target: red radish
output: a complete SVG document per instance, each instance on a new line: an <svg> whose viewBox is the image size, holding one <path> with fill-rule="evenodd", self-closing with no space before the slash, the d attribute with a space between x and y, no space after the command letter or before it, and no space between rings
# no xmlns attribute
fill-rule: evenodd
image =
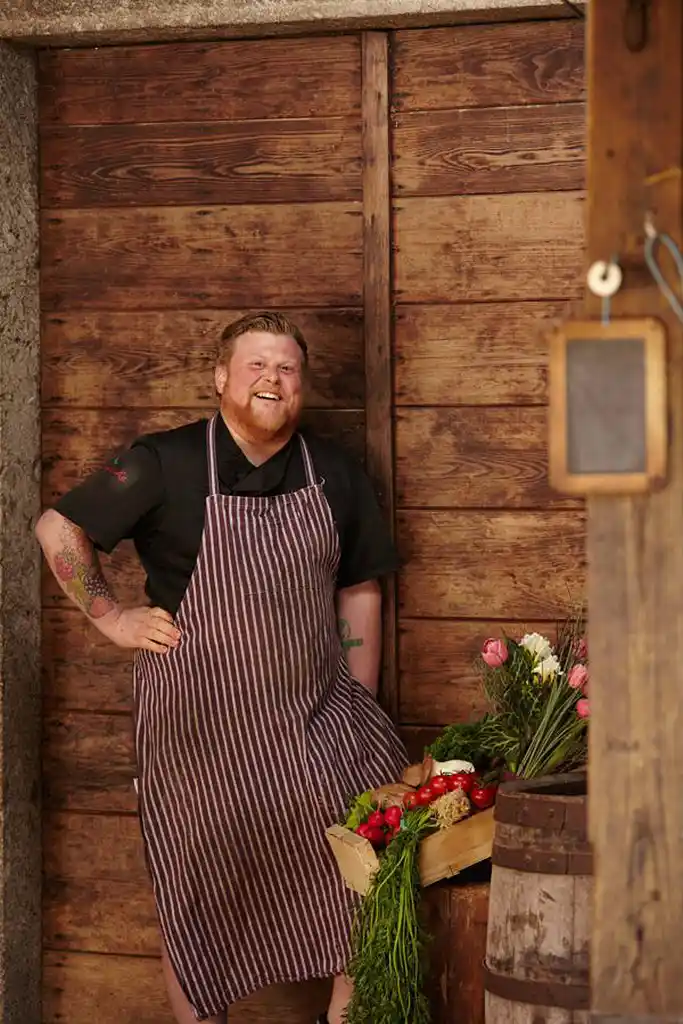
<svg viewBox="0 0 683 1024"><path fill-rule="evenodd" d="M369 827L367 823L363 823L356 828L356 833L364 838L368 838L367 834Z"/></svg>
<svg viewBox="0 0 683 1024"><path fill-rule="evenodd" d="M491 807L495 803L497 788L497 784L491 784L483 787L479 784L475 784L470 792L469 797L473 805L481 810Z"/></svg>
<svg viewBox="0 0 683 1024"><path fill-rule="evenodd" d="M417 802L418 806L427 806L432 802L434 795L433 791L429 785L426 785L419 788L417 792Z"/></svg>
<svg viewBox="0 0 683 1024"><path fill-rule="evenodd" d="M393 829L397 828L400 824L403 813L402 809L398 806L394 805L387 808L384 815L385 824Z"/></svg>
<svg viewBox="0 0 683 1024"><path fill-rule="evenodd" d="M457 772L447 776L446 775L449 792L459 788L467 794L472 790L473 786L476 781L476 777L474 773L466 772Z"/></svg>
<svg viewBox="0 0 683 1024"><path fill-rule="evenodd" d="M411 810L418 806L417 799L417 792L411 791L404 795L403 800L403 805L406 810Z"/></svg>
<svg viewBox="0 0 683 1024"><path fill-rule="evenodd" d="M395 827L387 831L385 838L385 842L387 846L401 831L400 827Z"/></svg>
<svg viewBox="0 0 683 1024"><path fill-rule="evenodd" d="M429 786L435 796L441 796L448 792L448 783L445 776L436 776L430 781Z"/></svg>
<svg viewBox="0 0 683 1024"><path fill-rule="evenodd" d="M383 831L380 827L374 826L368 826L367 832L365 837L370 841L372 845L376 847L383 846L385 841Z"/></svg>
<svg viewBox="0 0 683 1024"><path fill-rule="evenodd" d="M371 812L367 819L367 824L372 827L377 827L382 828L385 823L385 815L380 810L376 810Z"/></svg>

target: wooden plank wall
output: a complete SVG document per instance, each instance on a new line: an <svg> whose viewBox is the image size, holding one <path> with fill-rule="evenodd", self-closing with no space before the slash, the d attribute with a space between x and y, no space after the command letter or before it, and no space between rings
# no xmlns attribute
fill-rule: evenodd
<svg viewBox="0 0 683 1024"><path fill-rule="evenodd" d="M202 415L213 406L212 372L216 342L222 326L246 309L276 307L290 309L312 341L313 421L361 452L364 446L363 242L360 37L346 37L45 52L41 60L43 382L44 503L49 504L110 450L150 429L169 427ZM170 1020L159 969L157 928L135 817L130 710L130 658L101 640L46 577L44 590L45 742L45 1023L160 1024ZM262 993L233 1010L231 1022L304 1022L327 1003L325 982ZM141 578L129 550L111 559L113 577L124 599L139 597Z"/></svg>
<svg viewBox="0 0 683 1024"><path fill-rule="evenodd" d="M383 154L365 145L379 172L363 177L362 115L382 131L381 103L363 96L361 38L337 37L48 52L41 59L44 500L47 505L109 451L144 430L176 425L211 408L214 347L221 325L247 308L281 306L293 311L314 340L314 421L362 451L366 400L363 324L386 321L385 299L363 268L363 181L374 207L366 210L365 240L381 255L390 240L378 238ZM581 23L553 22L399 32L391 35L391 110L395 479L383 478L387 493L394 489L398 542L405 563L399 581L399 718L416 752L437 725L468 717L480 701L471 661L482 638L495 629L547 623L582 586L583 518L581 504L550 494L546 482L545 421L546 371L541 319L561 315L581 290L584 99ZM45 1024L170 1023L159 970L157 930L142 857L132 787L129 659L86 628L46 574L44 590L45 742ZM304 1024L324 1002L325 985L268 990L234 1009L230 1022ZM109 565L124 599L139 596L141 577L125 549ZM365 49L366 84L382 93L383 38Z"/></svg>
<svg viewBox="0 0 683 1024"><path fill-rule="evenodd" d="M396 490L398 539L405 566L399 578L400 717L418 752L431 727L469 718L482 704L473 662L482 640L505 626L514 631L537 624L544 626L583 594L583 506L549 492L546 462L546 346L541 324L565 313L582 291L584 146L583 23L575 20L398 32L393 40L393 136Z"/></svg>

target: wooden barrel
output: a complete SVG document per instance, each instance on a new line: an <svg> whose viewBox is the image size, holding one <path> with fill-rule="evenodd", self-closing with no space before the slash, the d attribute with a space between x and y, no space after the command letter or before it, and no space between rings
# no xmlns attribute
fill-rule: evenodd
<svg viewBox="0 0 683 1024"><path fill-rule="evenodd" d="M486 991L486 1024L575 1024L586 1022L590 1004L589 965L592 889L592 856L587 837L586 775L578 773L504 784L499 791L496 808L484 983Z"/></svg>

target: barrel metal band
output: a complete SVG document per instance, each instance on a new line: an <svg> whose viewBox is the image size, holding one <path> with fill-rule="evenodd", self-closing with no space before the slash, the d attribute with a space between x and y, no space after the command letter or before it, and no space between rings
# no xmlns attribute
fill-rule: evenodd
<svg viewBox="0 0 683 1024"><path fill-rule="evenodd" d="M591 875L593 871L593 861L592 850L587 844L568 851L556 851L539 848L526 848L518 846L511 847L494 840L491 859L493 865L523 872L556 875Z"/></svg>
<svg viewBox="0 0 683 1024"><path fill-rule="evenodd" d="M484 962L484 983L486 991L505 1000L537 1006L555 1007L570 1010L588 1010L590 1006L590 986L581 984L517 978L494 971Z"/></svg>

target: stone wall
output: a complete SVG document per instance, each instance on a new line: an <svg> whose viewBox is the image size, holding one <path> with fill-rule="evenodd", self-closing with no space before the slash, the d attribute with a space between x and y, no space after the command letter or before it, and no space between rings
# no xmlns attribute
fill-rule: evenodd
<svg viewBox="0 0 683 1024"><path fill-rule="evenodd" d="M4 1024L37 1024L40 1020L40 927L41 860L40 841L40 560L32 528L39 509L39 357L37 151L34 57L0 42L0 753L2 788L0 848L0 1018Z"/></svg>
<svg viewBox="0 0 683 1024"><path fill-rule="evenodd" d="M47 41L52 45L175 39L213 38L298 32L328 31L332 29L405 27L416 24L433 26L461 22L543 17L573 17L585 6L583 0L492 0L116 0L3 0L0 11L0 37L27 40L37 43Z"/></svg>

